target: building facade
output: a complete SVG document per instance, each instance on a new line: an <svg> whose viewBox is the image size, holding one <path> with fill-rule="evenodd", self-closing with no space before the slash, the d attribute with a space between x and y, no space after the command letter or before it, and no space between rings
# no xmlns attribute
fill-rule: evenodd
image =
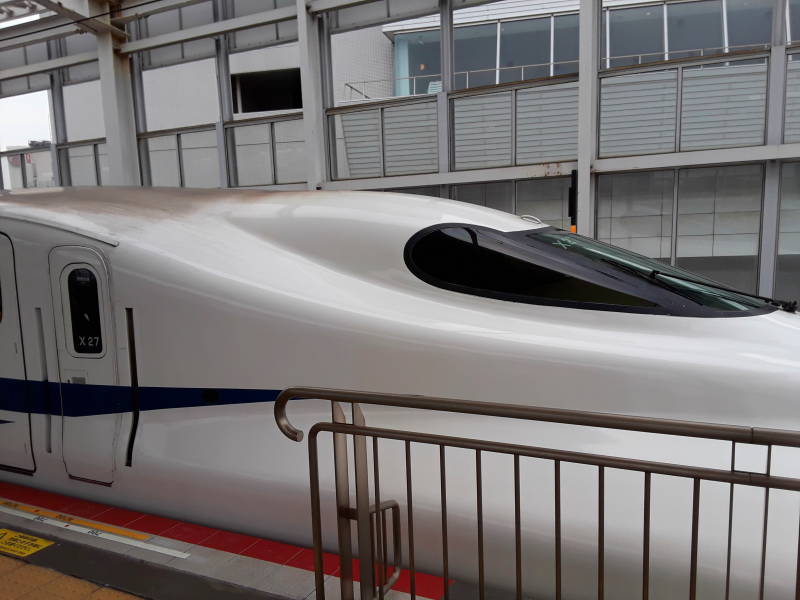
<svg viewBox="0 0 800 600"><path fill-rule="evenodd" d="M96 0L72 0L63 4L1 1L8 9L0 33L0 178L3 188L117 184L156 186L399 190L451 198L521 214L533 214L559 227L569 227L569 188L576 188L578 232L714 277L728 285L777 297L800 298L800 43L800 0L499 0L126 0L112 5ZM20 19L23 4L35 15Z"/></svg>

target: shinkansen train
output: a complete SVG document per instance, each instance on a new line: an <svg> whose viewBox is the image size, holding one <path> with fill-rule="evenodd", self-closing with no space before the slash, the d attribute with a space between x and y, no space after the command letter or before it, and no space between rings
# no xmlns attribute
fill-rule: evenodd
<svg viewBox="0 0 800 600"><path fill-rule="evenodd" d="M285 192L111 188L32 190L0 194L0 479L294 543L310 543L307 448L282 436L271 411L280 390L300 386L425 395L800 430L800 320L794 304L735 291L648 258L524 218L476 206L420 196L364 192ZM365 407L367 423L592 452L727 468L731 449L710 443L648 442L640 435L534 423L492 422L482 418ZM607 477L608 540L606 598L640 597L641 529L641 482L635 473L619 473ZM671 598L686 572L691 495L675 481L652 484L666 486L662 504L653 506L652 588ZM532 460L523 473L526 593L552 595L552 579L542 575L551 564L552 471ZM580 588L596 522L587 473L563 466L565 597L591 597L597 592ZM501 547L511 528L510 465L500 457L485 466L487 576L497 588L513 582L513 546ZM474 579L474 495L474 457L454 453L448 474L452 577ZM434 455L421 448L414 454L417 568L438 572L441 541L426 542L426 517L438 533L439 476ZM703 491L704 504L719 496L719 511L710 503L701 516L709 546L702 547L699 578L706 597L724 597L727 489ZM760 520L758 528L733 542L732 597L757 587L761 545ZM766 587L780 597L793 595L797 553L797 506L789 500L785 530L791 551L779 551ZM330 418L330 405L311 400L291 404L292 422L303 429ZM735 501L732 519L763 512L763 491L743 489ZM404 487L381 480L381 495L404 499ZM389 447L381 454L387 465L401 465L400 449ZM329 456L323 456L323 478L333 479ZM325 535L333 540L335 520L329 519ZM677 527L665 517L684 515Z"/></svg>

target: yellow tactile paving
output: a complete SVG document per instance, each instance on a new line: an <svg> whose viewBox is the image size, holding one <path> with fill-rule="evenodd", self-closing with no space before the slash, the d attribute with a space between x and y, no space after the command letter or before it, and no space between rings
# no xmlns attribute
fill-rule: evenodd
<svg viewBox="0 0 800 600"><path fill-rule="evenodd" d="M136 596L101 587L92 583L65 575L49 569L28 564L11 558L0 556L0 600L136 600Z"/></svg>

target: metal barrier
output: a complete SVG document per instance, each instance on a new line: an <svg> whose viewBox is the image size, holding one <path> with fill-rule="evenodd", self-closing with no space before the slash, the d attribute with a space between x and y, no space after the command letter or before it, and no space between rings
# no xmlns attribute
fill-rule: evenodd
<svg viewBox="0 0 800 600"><path fill-rule="evenodd" d="M307 399L331 401L332 421L316 423L309 431L310 482L317 597L324 600L323 552L318 434L325 432L333 434L339 553L341 560L341 599L353 599L351 520L355 520L359 549L370 548L370 553L359 551L360 599L383 598L397 579L402 562L398 503L381 500L381 478L392 474L380 472L378 439L403 441L405 451L405 479L407 522L407 567L410 573L410 597L416 598L416 582L411 452L411 444L426 444L439 447L442 554L442 575L445 582L444 599L450 599L447 495L445 448L459 448L475 451L478 594L482 600L486 592L482 466L483 453L496 453L514 457L514 547L516 581L512 584L517 599L523 598L520 457L550 460L554 464L555 598L562 598L562 565L561 466L570 463L597 467L598 504L597 559L597 598L605 599L604 578L605 540L605 469L617 469L644 473L644 515L642 547L641 584L645 600L649 594L651 525L651 475L665 475L692 479L692 503L689 598L697 598L700 482L720 482L730 484L725 595L727 599L731 578L731 546L734 484L764 488L763 523L759 591L759 597L763 599L770 489L800 491L800 479L771 475L773 446L800 448L800 432L784 430L665 419L409 395L381 394L342 390L297 387L285 390L276 400L274 411L277 426L290 440L301 442L304 434L289 422L286 410L289 401ZM367 426L360 407L364 405L391 407L600 428L731 442L731 466L729 470L684 465L500 442ZM767 452L766 473L735 471L736 443L766 446ZM351 508L347 436L353 437L356 507ZM386 510L392 510L394 554L391 568L387 568ZM370 499L367 437L372 441L374 499ZM347 423L340 402L352 405L352 423ZM796 597L800 599L800 556L798 552Z"/></svg>

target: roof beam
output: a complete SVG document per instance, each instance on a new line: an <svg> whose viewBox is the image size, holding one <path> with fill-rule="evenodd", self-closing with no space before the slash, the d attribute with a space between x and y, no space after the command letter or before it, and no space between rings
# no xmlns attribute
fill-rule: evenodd
<svg viewBox="0 0 800 600"><path fill-rule="evenodd" d="M288 20L296 18L296 6L288 6L272 10L217 22L125 43L121 45L119 49L121 53L126 54L143 51L193 40L218 36L223 34Z"/></svg>
<svg viewBox="0 0 800 600"><path fill-rule="evenodd" d="M143 6L137 6L143 0L124 0L111 17L111 22L117 26L154 14L176 9L198 3L203 0L162 0L160 2Z"/></svg>
<svg viewBox="0 0 800 600"><path fill-rule="evenodd" d="M0 51L7 50L50 40L76 33L80 31L71 19L62 16L55 15L5 28L0 30Z"/></svg>
<svg viewBox="0 0 800 600"><path fill-rule="evenodd" d="M84 30L95 34L104 33L110 33L116 40L127 41L127 33L101 18L97 18L90 15L86 15L67 7L65 7L61 1L51 0L35 0L40 4L58 14L74 21L77 26Z"/></svg>
<svg viewBox="0 0 800 600"><path fill-rule="evenodd" d="M98 56L96 52L88 52L79 54L68 56L4 70L0 70L0 80L10 79L59 69L76 65L83 64L97 60Z"/></svg>

